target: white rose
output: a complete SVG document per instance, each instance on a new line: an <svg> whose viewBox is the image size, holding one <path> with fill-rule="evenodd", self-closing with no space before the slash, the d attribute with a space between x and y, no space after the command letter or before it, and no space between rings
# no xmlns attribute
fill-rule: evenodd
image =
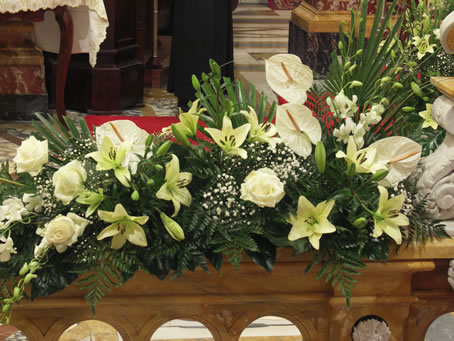
<svg viewBox="0 0 454 341"><path fill-rule="evenodd" d="M59 215L44 226L44 229L38 229L36 233L44 237L40 244L35 249L35 257L39 256L44 248L50 245L54 245L58 253L62 253L66 251L68 246L70 246L76 242L79 237L83 234L86 227L89 223L89 221L73 213L69 213L65 216Z"/></svg>
<svg viewBox="0 0 454 341"><path fill-rule="evenodd" d="M285 193L283 184L272 170L267 168L263 168L256 171L253 171L246 177L244 182L241 186L241 199L250 201L261 207L273 207L284 197Z"/></svg>
<svg viewBox="0 0 454 341"><path fill-rule="evenodd" d="M0 241L4 243L0 245L0 262L8 262L11 258L11 254L16 253L17 253L16 249L14 247L14 243L11 237L6 238L1 236Z"/></svg>
<svg viewBox="0 0 454 341"><path fill-rule="evenodd" d="M52 180L55 188L54 195L57 199L61 200L65 205L69 204L78 194L84 188L83 183L87 178L87 174L80 161L74 160L62 167L54 173Z"/></svg>
<svg viewBox="0 0 454 341"><path fill-rule="evenodd" d="M48 162L48 140L39 141L33 136L32 136L24 141L22 143L20 147L18 147L16 156L13 160L16 164L18 174L19 173L28 172L30 175L35 176L42 170L43 165Z"/></svg>

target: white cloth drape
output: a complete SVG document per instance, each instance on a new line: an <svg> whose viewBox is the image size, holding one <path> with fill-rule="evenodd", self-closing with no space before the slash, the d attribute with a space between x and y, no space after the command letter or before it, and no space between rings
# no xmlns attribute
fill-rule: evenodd
<svg viewBox="0 0 454 341"><path fill-rule="evenodd" d="M81 17L82 22L76 21L73 48L73 53L88 52L91 66L95 66L96 62L96 56L99 50L100 44L106 39L106 31L109 24L103 0L0 0L0 13L16 13L22 11L36 11L44 9L53 9L59 6L67 6L71 8L71 12L74 13L85 10L79 6L85 6L88 10L88 26L83 25L83 16ZM37 42L38 47L43 44L42 48L51 52L59 52L55 47L59 45L59 31L58 26L51 26L56 24L56 22L52 23L53 17L49 17L46 13L46 19L44 23L38 23L37 26L44 25L46 31L49 29L54 33L46 39L44 34L42 40ZM50 43L56 40L57 45ZM55 32L58 32L57 36Z"/></svg>

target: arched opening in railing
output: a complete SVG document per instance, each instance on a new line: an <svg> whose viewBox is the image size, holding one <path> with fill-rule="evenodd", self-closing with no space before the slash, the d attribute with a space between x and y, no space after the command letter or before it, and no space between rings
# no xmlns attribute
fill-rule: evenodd
<svg viewBox="0 0 454 341"><path fill-rule="evenodd" d="M452 313L447 313L440 316L433 321L427 330L425 337L425 341L449 341L454 340L454 312L450 312Z"/></svg>
<svg viewBox="0 0 454 341"><path fill-rule="evenodd" d="M285 336L285 340L292 341L305 341L298 328L290 321L284 318L276 316L265 316L253 321L248 327L244 329L240 337L239 341L245 341L252 340L256 338L266 338L267 341L281 341Z"/></svg>
<svg viewBox="0 0 454 341"><path fill-rule="evenodd" d="M97 320L86 320L74 324L67 328L64 333L60 336L59 341L87 340L100 340L119 341L123 341L123 340L119 332L113 327L109 324L105 322Z"/></svg>
<svg viewBox="0 0 454 341"><path fill-rule="evenodd" d="M22 341L26 341L28 340L24 333L17 328L11 325L1 325L0 323L0 340L5 341L14 341L18 340Z"/></svg>
<svg viewBox="0 0 454 341"><path fill-rule="evenodd" d="M187 339L193 341L191 340L197 339L197 341L214 341L212 334L206 326L200 322L188 319L174 319L165 323L158 328L152 335L151 340L155 341L168 340L183 340Z"/></svg>

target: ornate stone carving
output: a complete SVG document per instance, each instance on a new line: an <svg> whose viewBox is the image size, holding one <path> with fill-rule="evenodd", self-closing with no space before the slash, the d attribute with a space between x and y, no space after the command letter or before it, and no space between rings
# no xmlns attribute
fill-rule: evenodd
<svg viewBox="0 0 454 341"><path fill-rule="evenodd" d="M454 260L451 260L449 269L448 270L448 281L454 291Z"/></svg>
<svg viewBox="0 0 454 341"><path fill-rule="evenodd" d="M390 330L387 324L374 318L371 318L366 320L359 322L355 328L354 328L352 337L353 341L389 341L391 336Z"/></svg>
<svg viewBox="0 0 454 341"><path fill-rule="evenodd" d="M446 130L446 138L437 150L423 161L424 171L418 183L421 195L427 196L429 203L429 211L432 217L438 219L445 220L448 234L454 235L454 97L450 95L454 90L451 85L452 78L442 77L434 77L431 82L445 94L437 98L432 107L432 114L433 118L440 126ZM447 53L454 53L454 40L450 38L454 32L454 11L444 21L440 29L440 33L442 44Z"/></svg>

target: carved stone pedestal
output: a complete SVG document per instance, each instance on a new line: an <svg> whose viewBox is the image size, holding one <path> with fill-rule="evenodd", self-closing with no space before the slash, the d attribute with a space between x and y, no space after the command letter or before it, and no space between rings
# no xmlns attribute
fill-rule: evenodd
<svg viewBox="0 0 454 341"><path fill-rule="evenodd" d="M446 240L435 244L430 243L424 247L403 248L387 262L369 262L362 274L353 293L350 310L345 306L345 299L322 280L315 280L319 269L314 269L305 275L301 274L309 261L309 257L291 257L291 250L280 250L274 272L270 274L251 262L245 261L239 273L226 264L219 275L213 268L210 275L200 270L185 273L180 279L162 281L151 275L140 272L122 287L110 293L98 304L94 318L78 287L72 286L57 294L36 300L32 303L25 300L15 307L11 323L23 331L30 341L58 341L60 335L71 325L82 320L95 319L104 321L116 328L125 341L147 341L162 324L173 319L191 319L199 321L208 328L216 341L236 341L247 326L259 317L274 315L288 319L299 329L304 341L352 341L352 329L358 320L371 314L385 320L391 333L390 341L423 341L427 329L433 320L445 313L454 311L454 295L447 281L447 273L450 259L454 253L454 240Z"/></svg>
<svg viewBox="0 0 454 341"><path fill-rule="evenodd" d="M30 34L33 32L33 24L28 22L20 21L15 20L0 24L0 119L15 119L19 115L26 118L31 117L34 111L47 111L47 95L45 87L44 74L44 66L42 53L36 49L29 39Z"/></svg>

